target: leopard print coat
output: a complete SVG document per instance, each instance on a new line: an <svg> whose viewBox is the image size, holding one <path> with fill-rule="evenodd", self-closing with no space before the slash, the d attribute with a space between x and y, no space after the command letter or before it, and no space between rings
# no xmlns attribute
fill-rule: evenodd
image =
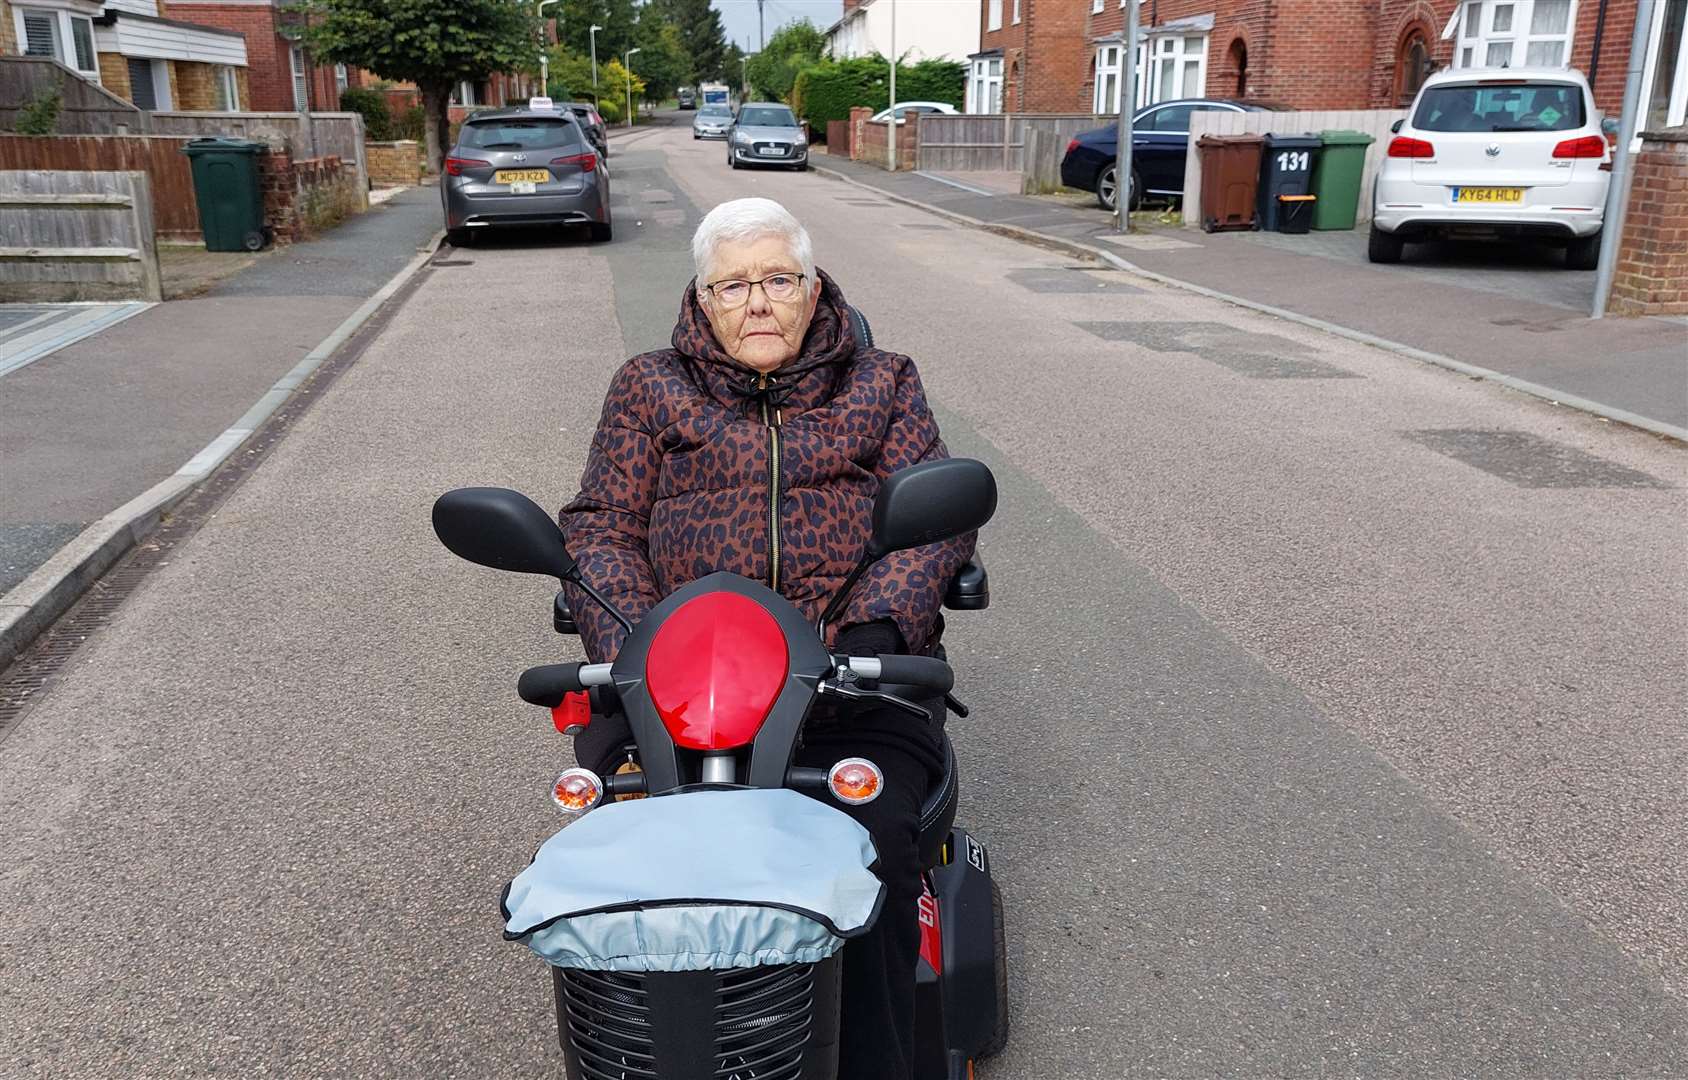
<svg viewBox="0 0 1688 1080"><path fill-rule="evenodd" d="M818 274L823 292L799 356L765 379L731 359L716 341L690 284L669 348L633 357L613 377L577 495L558 515L567 543L585 578L637 623L665 595L698 578L722 569L771 584L814 621L863 552L878 482L899 468L947 456L912 359L873 348L858 348L843 294L828 275ZM837 628L881 620L893 620L911 651L931 648L946 584L974 551L973 535L892 555L876 564L857 585ZM607 614L571 585L568 596L589 658L604 663L616 655L626 634Z"/></svg>

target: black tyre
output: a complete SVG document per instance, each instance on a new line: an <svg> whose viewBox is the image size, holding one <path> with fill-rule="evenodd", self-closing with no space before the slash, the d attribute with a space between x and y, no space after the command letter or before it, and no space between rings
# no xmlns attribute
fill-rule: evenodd
<svg viewBox="0 0 1688 1080"><path fill-rule="evenodd" d="M1566 267L1571 270L1586 271L1596 269L1598 264L1602 233L1598 232L1590 236L1574 238L1568 243L1566 251Z"/></svg>
<svg viewBox="0 0 1688 1080"><path fill-rule="evenodd" d="M249 252L258 252L265 246L266 240L263 230L253 230L244 234L242 238L242 247Z"/></svg>
<svg viewBox="0 0 1688 1080"><path fill-rule="evenodd" d="M993 944L996 990L996 1015L990 1037L978 1053L980 1059L997 1055L1007 1046L1010 1028L1005 923L1003 903L999 886L993 878L991 884L993 929Z"/></svg>
<svg viewBox="0 0 1688 1080"><path fill-rule="evenodd" d="M472 233L469 229L455 228L447 230L446 237L448 243L455 247L466 247L472 244Z"/></svg>
<svg viewBox="0 0 1688 1080"><path fill-rule="evenodd" d="M605 243L611 241L613 234L613 228L610 222L592 223L588 227L591 241L595 243Z"/></svg>
<svg viewBox="0 0 1688 1080"><path fill-rule="evenodd" d="M1096 193L1098 203L1101 208L1110 212L1115 212L1117 205L1117 166L1109 165L1098 175Z"/></svg>
<svg viewBox="0 0 1688 1080"><path fill-rule="evenodd" d="M1370 229L1368 243L1368 258L1371 263L1392 264L1401 260L1405 242L1400 236L1382 231L1374 223Z"/></svg>

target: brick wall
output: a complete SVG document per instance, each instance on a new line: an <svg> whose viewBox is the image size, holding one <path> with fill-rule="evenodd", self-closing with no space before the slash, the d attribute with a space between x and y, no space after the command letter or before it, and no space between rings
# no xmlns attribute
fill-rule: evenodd
<svg viewBox="0 0 1688 1080"><path fill-rule="evenodd" d="M97 56L103 88L126 101L133 102L132 90L125 58L118 53L100 52Z"/></svg>
<svg viewBox="0 0 1688 1080"><path fill-rule="evenodd" d="M21 51L17 42L14 18L10 4L5 0L0 0L0 55L19 55Z"/></svg>
<svg viewBox="0 0 1688 1080"><path fill-rule="evenodd" d="M1609 305L1612 313L1634 315L1688 315L1688 126L1644 134L1642 151L1634 160L1633 182L1622 242L1617 257Z"/></svg>
<svg viewBox="0 0 1688 1080"><path fill-rule="evenodd" d="M333 156L295 160L284 150L271 149L259 156L260 180L263 191L265 221L278 245L302 240L334 226L348 216L365 208L366 203L355 166Z"/></svg>
<svg viewBox="0 0 1688 1080"><path fill-rule="evenodd" d="M1084 35L1090 6L1082 0L1021 0L1026 22L1025 57L1016 57L1014 64L1016 81L1023 89L1023 109L1017 100L1015 111L1064 113L1090 110L1091 101L1086 88L1093 51ZM1011 12L1012 0L1003 0ZM1010 65L1005 64L1005 78Z"/></svg>
<svg viewBox="0 0 1688 1080"><path fill-rule="evenodd" d="M171 0L172 17L202 25L241 33L245 37L248 61L245 81L242 87L242 106L250 111L294 111L294 105L288 51L289 43L276 33L275 8L269 6L202 3L195 0Z"/></svg>
<svg viewBox="0 0 1688 1080"><path fill-rule="evenodd" d="M420 183L422 148L414 139L386 142L366 142L366 160L371 183L380 186L413 186Z"/></svg>
<svg viewBox="0 0 1688 1080"><path fill-rule="evenodd" d="M176 109L187 111L214 111L218 109L216 86L212 65L185 61L172 61L170 65L174 73L174 85L176 89L174 104Z"/></svg>

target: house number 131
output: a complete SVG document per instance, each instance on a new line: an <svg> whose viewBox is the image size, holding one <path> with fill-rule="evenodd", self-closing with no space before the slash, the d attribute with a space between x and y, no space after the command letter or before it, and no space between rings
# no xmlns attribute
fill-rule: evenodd
<svg viewBox="0 0 1688 1080"><path fill-rule="evenodd" d="M1310 151L1287 151L1277 154L1278 171L1282 172L1303 171L1308 170L1310 163Z"/></svg>

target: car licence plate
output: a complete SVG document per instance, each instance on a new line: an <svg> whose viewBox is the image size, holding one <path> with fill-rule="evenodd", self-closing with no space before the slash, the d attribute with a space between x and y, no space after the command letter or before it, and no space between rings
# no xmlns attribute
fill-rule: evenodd
<svg viewBox="0 0 1688 1080"><path fill-rule="evenodd" d="M541 183L550 180L550 174L548 170L541 169L537 170L498 170L494 175L495 182L500 184L535 183Z"/></svg>
<svg viewBox="0 0 1688 1080"><path fill-rule="evenodd" d="M1453 203L1480 203L1513 204L1522 202L1523 188L1457 187L1453 189Z"/></svg>

